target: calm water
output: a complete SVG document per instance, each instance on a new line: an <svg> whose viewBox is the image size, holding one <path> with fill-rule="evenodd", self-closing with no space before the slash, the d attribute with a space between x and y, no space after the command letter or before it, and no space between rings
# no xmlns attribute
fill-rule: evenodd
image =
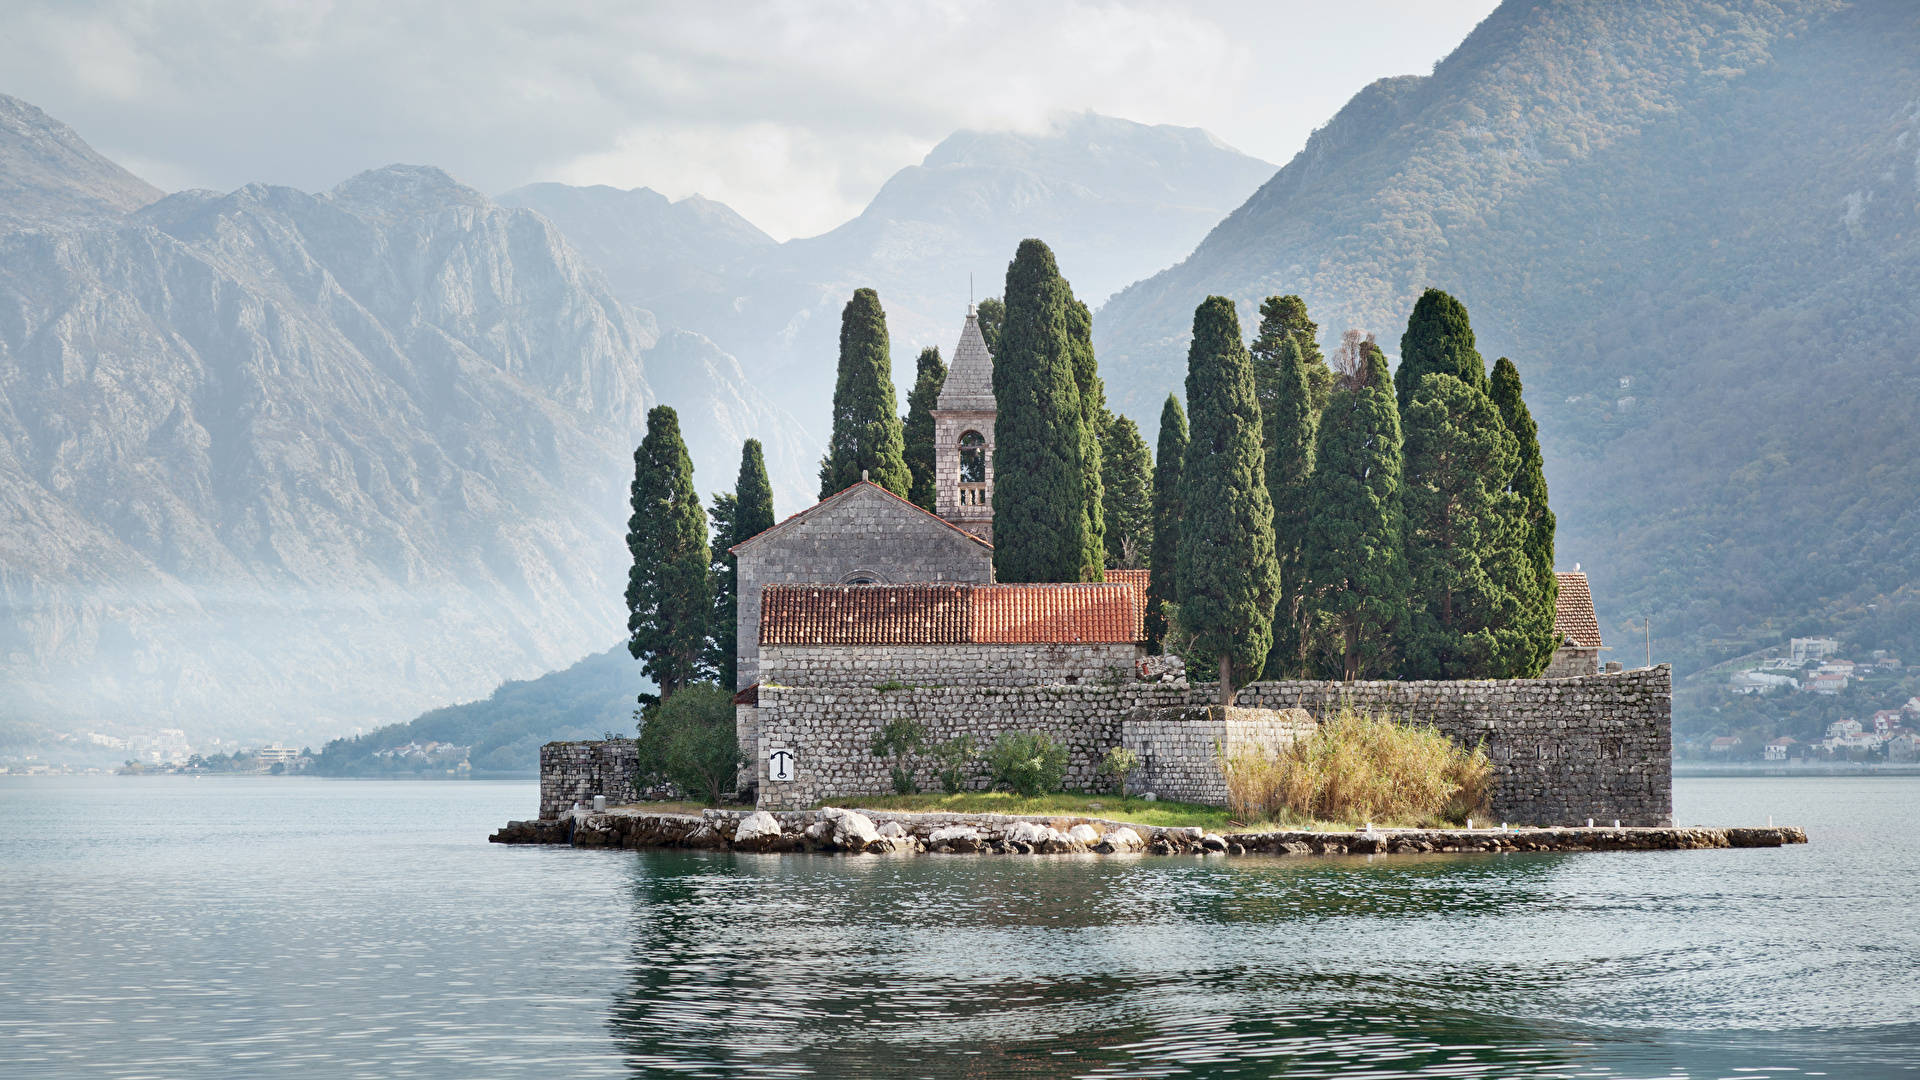
<svg viewBox="0 0 1920 1080"><path fill-rule="evenodd" d="M1812 846L1764 851L1324 860L769 857L494 847L484 834L536 804L531 784L253 780L0 778L0 1074L10 1077L1029 1076L1571 1076L1596 1077L1915 1076L1920 1062L1920 778L1680 780L1677 818L1686 823L1805 823Z"/></svg>

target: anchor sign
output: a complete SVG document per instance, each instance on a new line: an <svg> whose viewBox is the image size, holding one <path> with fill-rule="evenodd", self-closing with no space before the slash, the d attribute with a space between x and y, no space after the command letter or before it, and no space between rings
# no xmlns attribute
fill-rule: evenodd
<svg viewBox="0 0 1920 1080"><path fill-rule="evenodd" d="M771 782L787 782L794 780L794 770L798 760L792 751L784 748L777 748L770 751L768 758L768 777Z"/></svg>

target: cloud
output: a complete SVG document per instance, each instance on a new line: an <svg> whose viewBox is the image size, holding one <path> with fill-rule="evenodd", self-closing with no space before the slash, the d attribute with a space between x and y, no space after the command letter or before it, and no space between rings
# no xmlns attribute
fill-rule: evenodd
<svg viewBox="0 0 1920 1080"><path fill-rule="evenodd" d="M435 164L489 192L545 178L652 187L676 198L696 191L731 204L778 237L819 232L857 211L888 176L957 128L1038 130L1059 114L1089 109L1144 122L1202 126L1249 153L1282 162L1355 90L1378 76L1425 71L1493 6L1490 0L1310 7L1248 2L871 2L662 5L590 0L527 5L498 0L395 4L387 0L286 3L228 0L156 7L139 0L16 0L0 50L4 89L70 122L105 152L148 163L155 179L228 189L256 179L320 190L359 170L398 161Z"/></svg>

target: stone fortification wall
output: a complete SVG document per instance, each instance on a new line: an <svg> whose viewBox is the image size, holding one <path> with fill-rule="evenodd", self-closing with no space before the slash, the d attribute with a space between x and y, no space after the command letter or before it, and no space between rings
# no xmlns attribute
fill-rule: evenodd
<svg viewBox="0 0 1920 1080"><path fill-rule="evenodd" d="M873 687L881 683L902 682L917 686L1030 687L1038 685L1113 684L1133 681L1141 647L1128 643L1063 644L988 644L826 646L822 645L761 645L760 678L764 683L811 687Z"/></svg>
<svg viewBox="0 0 1920 1080"><path fill-rule="evenodd" d="M1121 724L1120 743L1140 756L1139 771L1128 780L1131 790L1154 792L1159 798L1218 806L1227 804L1227 790L1220 762L1222 754L1230 758L1245 747L1270 751L1290 745L1295 739L1312 733L1318 726L1312 715L1300 709L1223 708L1217 705L1134 709Z"/></svg>
<svg viewBox="0 0 1920 1080"><path fill-rule="evenodd" d="M1541 677L1549 679L1578 677L1595 674L1600 670L1599 649L1562 644L1555 651Z"/></svg>
<svg viewBox="0 0 1920 1080"><path fill-rule="evenodd" d="M540 819L555 820L569 812L575 801L591 807L593 795L605 795L610 805L631 802L640 797L633 785L635 766L635 742L629 738L605 741L552 742L542 746L540 754Z"/></svg>
<svg viewBox="0 0 1920 1080"><path fill-rule="evenodd" d="M1118 743L1122 718L1146 696L1172 706L1184 700L1184 689L1142 691L1138 686L931 687L883 692L868 687L806 688L762 685L760 692L760 745L756 763L761 809L801 810L832 798L891 792L890 761L870 755L871 740L892 719L909 719L922 723L932 744L970 735L983 747L1005 732L1041 731L1067 746L1070 755L1066 787L1082 791L1099 786L1096 770L1104 754ZM794 781L769 782L769 753L784 746L797 756ZM916 773L921 790L939 790L935 767L928 761Z"/></svg>
<svg viewBox="0 0 1920 1080"><path fill-rule="evenodd" d="M1664 826L1671 821L1671 669L1666 666L1576 679L1457 682L1257 682L1239 694L1242 707L1303 710L1318 718L1345 706L1430 724L1468 748L1484 743L1495 770L1491 811L1498 820L1539 825L1621 821L1628 825ZM1043 731L1069 745L1069 788L1094 789L1099 760L1111 746L1122 745L1127 718L1137 710L1165 710L1207 702L1215 696L1210 685L1128 683L1117 686L940 687L882 692L866 687L762 687L758 747L744 747L754 756L762 807L797 810L834 797L887 792L889 763L869 755L870 740L890 719L907 718L922 722L935 742L967 733L986 743L1005 731ZM1153 741L1155 755L1177 755L1190 771L1213 733L1175 730L1161 717L1135 737ZM797 755L796 779L786 783L767 782L768 753L780 746ZM930 765L919 776L923 790L936 786Z"/></svg>

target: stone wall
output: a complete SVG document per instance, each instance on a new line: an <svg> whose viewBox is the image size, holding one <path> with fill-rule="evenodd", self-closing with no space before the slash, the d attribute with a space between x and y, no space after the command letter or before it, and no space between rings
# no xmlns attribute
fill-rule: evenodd
<svg viewBox="0 0 1920 1080"><path fill-rule="evenodd" d="M1319 718L1345 705L1434 726L1463 746L1485 745L1495 772L1491 803L1494 817L1518 824L1582 824L1588 820L1660 827L1671 822L1671 669L1662 667L1564 680L1336 683L1292 681L1252 684L1238 696L1241 706L1270 709L1300 708ZM889 719L919 720L936 743L963 733L987 743L1003 731L1044 731L1070 746L1069 788L1099 787L1094 771L1107 750L1122 743L1125 719L1136 709L1169 709L1211 701L1215 690L1208 685L1130 683L1114 686L944 687L882 692L868 687L762 687L758 746L753 747L761 807L798 810L837 796L888 792L890 763L870 757L870 740ZM787 783L767 782L767 754L782 747L797 755L796 780ZM1212 737L1204 733L1175 733L1156 720L1155 753L1162 738L1189 750ZM930 765L919 776L924 790L936 786Z"/></svg>
<svg viewBox="0 0 1920 1080"><path fill-rule="evenodd" d="M1217 705L1135 709L1121 722L1120 743L1140 756L1140 770L1129 779L1130 790L1155 793L1158 798L1218 806L1227 804L1227 788L1219 760L1251 747L1271 752L1313 732L1318 726L1311 714L1299 709L1223 708Z"/></svg>
<svg viewBox="0 0 1920 1080"><path fill-rule="evenodd" d="M1598 673L1600 669L1599 648L1587 648L1564 643L1557 647L1541 677L1549 679L1578 677Z"/></svg>
<svg viewBox="0 0 1920 1080"><path fill-rule="evenodd" d="M629 738L606 741L552 742L542 746L540 754L540 819L555 820L568 812L576 801L590 808L593 795L605 795L610 805L631 802L639 797L633 786L635 766L635 742Z"/></svg>
<svg viewBox="0 0 1920 1080"><path fill-rule="evenodd" d="M885 646L763 645L759 676L764 683L812 687L871 687L896 681L917 686L1017 687L1021 686L1131 683L1135 677L1135 664L1145 651L1132 643L1060 644L987 644L897 645Z"/></svg>

